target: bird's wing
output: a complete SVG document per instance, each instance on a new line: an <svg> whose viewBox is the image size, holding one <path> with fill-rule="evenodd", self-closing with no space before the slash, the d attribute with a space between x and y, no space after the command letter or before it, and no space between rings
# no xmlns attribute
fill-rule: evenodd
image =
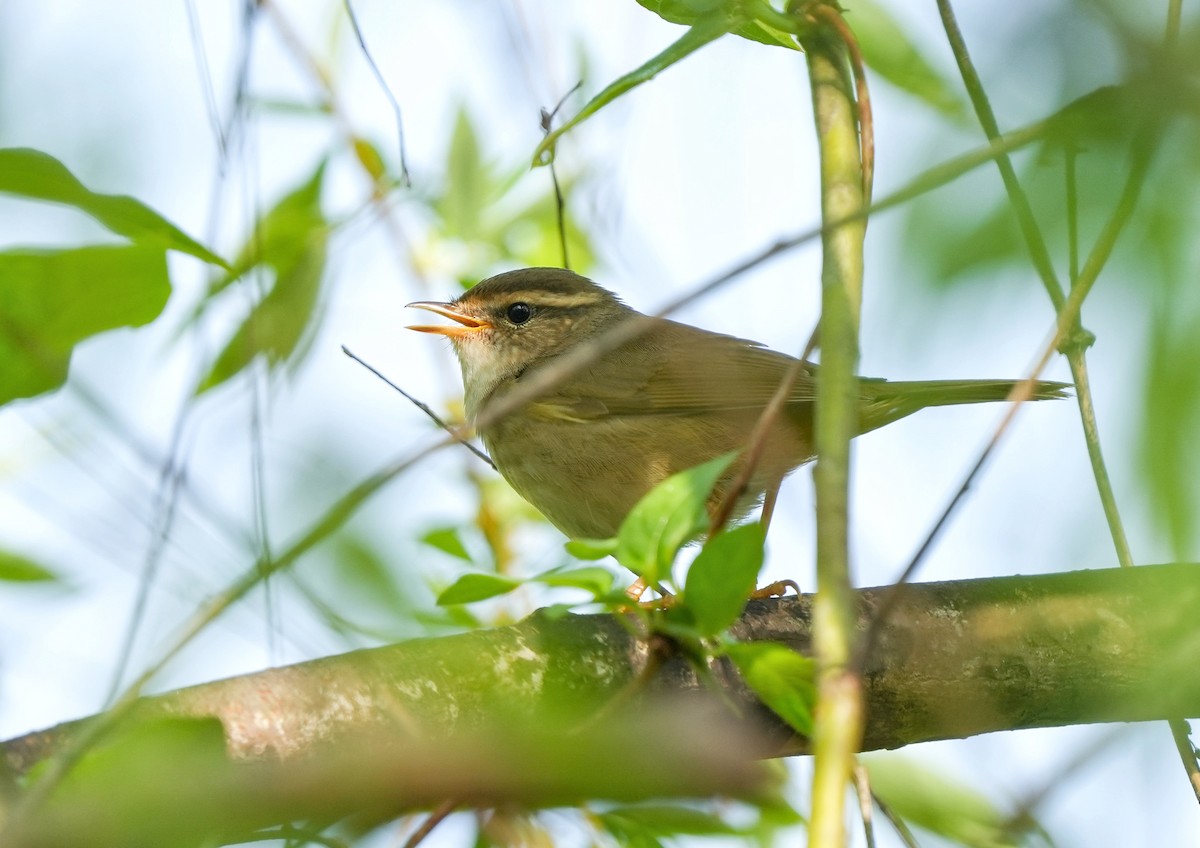
<svg viewBox="0 0 1200 848"><path fill-rule="evenodd" d="M536 413L565 420L588 420L607 415L623 416L684 414L761 409L771 398L795 359L747 340L710 332L674 322L664 322L648 341L630 343L606 355L596 365L533 405ZM789 403L813 401L815 367L806 362L789 395Z"/></svg>

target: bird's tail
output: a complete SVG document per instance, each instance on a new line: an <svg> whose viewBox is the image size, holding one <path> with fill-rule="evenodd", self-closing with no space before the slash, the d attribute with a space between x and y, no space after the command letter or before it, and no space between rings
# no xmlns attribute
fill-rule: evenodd
<svg viewBox="0 0 1200 848"><path fill-rule="evenodd" d="M1005 401L1020 380L951 380L898 382L865 380L860 383L860 391L863 398L861 427L864 432L889 424L926 407ZM1045 381L1037 381L1032 396L1033 401L1068 397L1069 384Z"/></svg>

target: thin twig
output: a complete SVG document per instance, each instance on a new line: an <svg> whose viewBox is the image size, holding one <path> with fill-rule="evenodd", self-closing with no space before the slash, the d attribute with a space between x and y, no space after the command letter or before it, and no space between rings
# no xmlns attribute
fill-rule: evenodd
<svg viewBox="0 0 1200 848"><path fill-rule="evenodd" d="M397 98L379 68L366 44L365 37L352 6L351 0L345 0L344 5L349 19L361 51L390 104L394 115L396 125L401 185L411 187L411 180L408 170L401 108Z"/></svg>
<svg viewBox="0 0 1200 848"><path fill-rule="evenodd" d="M891 823L898 836L907 848L920 848L919 844L904 819L897 814L881 799L875 794L874 801L881 814Z"/></svg>
<svg viewBox="0 0 1200 848"><path fill-rule="evenodd" d="M388 378L377 369L349 350L346 346L342 344L341 349L344 354L361 365L396 391L432 419L437 426L448 434L496 471L496 466L491 457L463 437L459 428L449 424L434 412L428 405L411 395Z"/></svg>
<svg viewBox="0 0 1200 848"><path fill-rule="evenodd" d="M454 812L458 805L457 801L453 799L446 799L434 809L422 823L410 836L404 844L404 848L414 848L430 834L437 825Z"/></svg>
<svg viewBox="0 0 1200 848"><path fill-rule="evenodd" d="M570 270L568 249L565 215L565 203L557 173L555 160L551 159L549 167L556 203L556 214L562 254L562 268ZM552 111L542 109L540 113L540 125L545 137L550 135L553 125L553 120L568 98L582 87L584 81L580 80L561 98Z"/></svg>
<svg viewBox="0 0 1200 848"><path fill-rule="evenodd" d="M1197 763L1197 751L1190 737L1190 727L1187 721L1183 719L1172 719L1169 723L1175 745L1193 791L1198 801L1200 801L1200 767Z"/></svg>
<svg viewBox="0 0 1200 848"><path fill-rule="evenodd" d="M873 795L871 791L869 773L860 760L855 766L853 775L864 832L864 838L867 848L875 848L876 843L875 838L873 815Z"/></svg>

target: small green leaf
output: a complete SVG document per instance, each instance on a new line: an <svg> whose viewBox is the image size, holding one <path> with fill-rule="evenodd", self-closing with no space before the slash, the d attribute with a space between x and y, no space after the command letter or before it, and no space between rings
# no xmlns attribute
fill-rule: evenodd
<svg viewBox="0 0 1200 848"><path fill-rule="evenodd" d="M763 563L765 537L760 523L753 523L734 528L709 539L689 568L684 589L684 608L689 610L699 632L704 636L712 636L724 630L735 622L744 608L748 597L755 587L758 573Z"/></svg>
<svg viewBox="0 0 1200 848"><path fill-rule="evenodd" d="M461 539L459 529L454 527L445 527L430 530L420 538L421 542L449 555L468 562L472 562L472 557L465 547Z"/></svg>
<svg viewBox="0 0 1200 848"><path fill-rule="evenodd" d="M712 41L745 24L748 18L739 10L729 10L718 8L698 19L683 36L663 51L633 71L617 79L589 101L580 112L560 127L547 134L533 154L533 167L547 165L553 160L556 142L563 134L581 123L606 105Z"/></svg>
<svg viewBox="0 0 1200 848"><path fill-rule="evenodd" d="M0 581L15 582L54 582L60 579L55 573L41 565L27 558L8 551L0 550Z"/></svg>
<svg viewBox="0 0 1200 848"><path fill-rule="evenodd" d="M573 539L564 544L569 555L581 560L598 560L615 553L618 545L617 537L606 539Z"/></svg>
<svg viewBox="0 0 1200 848"><path fill-rule="evenodd" d="M438 596L437 605L443 606L472 603L508 593L522 585L521 581L503 577L498 575L482 573L469 573L462 576Z"/></svg>
<svg viewBox="0 0 1200 848"><path fill-rule="evenodd" d="M671 564L680 548L698 535L707 526L708 518L706 503L714 486L737 456L737 452L729 452L710 461L667 478L648 493L634 506L619 530L616 557L620 563L652 584L668 576Z"/></svg>
<svg viewBox="0 0 1200 848"><path fill-rule="evenodd" d="M812 736L812 712L815 701L815 662L781 644L762 642L733 644L726 647L726 653L737 666L746 682L763 703L801 734Z"/></svg>
<svg viewBox="0 0 1200 848"><path fill-rule="evenodd" d="M577 588L585 590L597 596L604 595L610 591L614 582L614 575L609 570L596 566L549 571L532 579L547 586Z"/></svg>
<svg viewBox="0 0 1200 848"><path fill-rule="evenodd" d="M171 292L164 249L133 244L84 247L64 250L12 250L0 255L0 405L16 398L31 397L56 388L65 381L73 346L89 337L117 327L146 325L160 314Z"/></svg>
<svg viewBox="0 0 1200 848"><path fill-rule="evenodd" d="M111 231L142 245L174 250L199 258L208 263L228 268L226 262L147 206L128 196L103 194L90 191L57 159L41 151L25 148L0 148L0 192L28 198L72 206L91 216Z"/></svg>

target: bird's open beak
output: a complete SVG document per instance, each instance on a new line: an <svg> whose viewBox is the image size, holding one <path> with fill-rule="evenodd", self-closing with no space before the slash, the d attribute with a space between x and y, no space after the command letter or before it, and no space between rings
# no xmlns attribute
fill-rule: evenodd
<svg viewBox="0 0 1200 848"><path fill-rule="evenodd" d="M426 310L443 316L456 322L458 326L452 325L421 325L407 326L412 330L443 335L453 338L462 338L482 330L490 328L492 325L486 321L466 314L459 310L454 304L424 301L409 303L406 307Z"/></svg>

